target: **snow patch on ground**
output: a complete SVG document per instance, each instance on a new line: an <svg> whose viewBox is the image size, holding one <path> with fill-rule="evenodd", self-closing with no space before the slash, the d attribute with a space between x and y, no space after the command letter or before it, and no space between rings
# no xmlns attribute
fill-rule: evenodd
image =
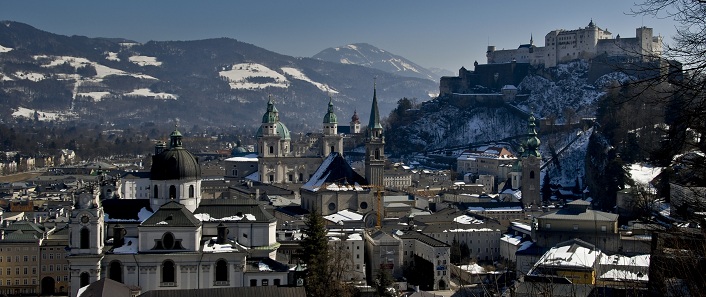
<svg viewBox="0 0 706 297"><path fill-rule="evenodd" d="M264 89L269 87L286 88L289 86L289 82L285 76L261 64L249 63L241 63L239 64L235 64L228 70L220 71L219 75L228 80L231 89Z"/></svg>
<svg viewBox="0 0 706 297"><path fill-rule="evenodd" d="M157 57L143 56L131 56L130 58L129 56L129 61L140 66L161 66L162 62L157 61Z"/></svg>
<svg viewBox="0 0 706 297"><path fill-rule="evenodd" d="M53 112L49 112L19 107L17 111L12 114L13 117L26 117L24 118L34 119L35 116L35 112L38 113L38 119L41 121L49 121L58 120L65 115L59 113Z"/></svg>
<svg viewBox="0 0 706 297"><path fill-rule="evenodd" d="M111 94L110 92L87 92L85 93L77 93L76 96L79 97L88 97L92 99L93 101L97 102L102 100L102 98Z"/></svg>
<svg viewBox="0 0 706 297"><path fill-rule="evenodd" d="M22 80L30 80L36 82L43 80L47 78L45 74L30 72L15 72L15 77Z"/></svg>
<svg viewBox="0 0 706 297"><path fill-rule="evenodd" d="M95 78L101 79L107 77L105 76L113 75L132 76L137 78L158 80L150 75L130 73L117 69L111 68L89 60L85 58L69 56L55 56L37 55L33 57L36 60L47 59L51 62L40 66L47 68L55 67L67 63L73 67L78 68L90 65L94 67L96 71Z"/></svg>
<svg viewBox="0 0 706 297"><path fill-rule="evenodd" d="M119 63L120 59L118 57L118 53L114 52L107 52L106 55L107 55L106 58L108 60L114 61L118 61Z"/></svg>
<svg viewBox="0 0 706 297"><path fill-rule="evenodd" d="M635 182L648 185L656 176L660 174L663 168L661 167L655 167L650 165L636 164L631 164L629 168L630 173L632 178Z"/></svg>
<svg viewBox="0 0 706 297"><path fill-rule="evenodd" d="M296 79L308 82L312 84L322 91L337 94L335 93L340 93L327 85L312 81L312 80L299 70L295 68L287 67L282 67L281 70L287 75L291 76L295 79Z"/></svg>
<svg viewBox="0 0 706 297"><path fill-rule="evenodd" d="M124 94L128 96L151 97L149 98L168 100L177 100L177 96L173 94L161 92L159 93L155 93L150 90L146 88L141 88L143 89L137 89L129 93Z"/></svg>
<svg viewBox="0 0 706 297"><path fill-rule="evenodd" d="M8 52L13 50L13 48L5 47L1 45L0 46L0 53L3 53Z"/></svg>

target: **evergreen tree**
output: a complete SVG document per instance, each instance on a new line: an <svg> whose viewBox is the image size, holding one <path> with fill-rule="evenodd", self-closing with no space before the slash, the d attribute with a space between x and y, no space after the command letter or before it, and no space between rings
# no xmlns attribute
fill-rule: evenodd
<svg viewBox="0 0 706 297"><path fill-rule="evenodd" d="M394 282L391 275L390 270L381 268L379 269L373 284L373 286L376 290L376 296L385 297L394 297L395 295L393 291L388 289L393 287L392 286Z"/></svg>
<svg viewBox="0 0 706 297"><path fill-rule="evenodd" d="M308 217L306 223L306 228L304 231L305 238L301 240L302 254L301 258L307 266L307 271L305 285L308 296L313 297L336 296L341 297L350 296L351 291L349 287L343 283L343 272L349 269L346 265L350 259L340 247L333 249L328 245L327 231L323 217L322 217L315 208Z"/></svg>
<svg viewBox="0 0 706 297"><path fill-rule="evenodd" d="M545 201L549 201L551 197L552 193L551 186L551 181L548 170L547 171L544 176L540 192L541 190L542 200Z"/></svg>
<svg viewBox="0 0 706 297"><path fill-rule="evenodd" d="M458 264L460 263L461 259L461 251L459 242L457 241L455 237L454 237L451 245L450 252L450 259L451 263Z"/></svg>

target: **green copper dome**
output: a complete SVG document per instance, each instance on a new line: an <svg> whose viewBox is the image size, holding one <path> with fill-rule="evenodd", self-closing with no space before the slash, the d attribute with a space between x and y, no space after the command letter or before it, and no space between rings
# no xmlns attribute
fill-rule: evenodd
<svg viewBox="0 0 706 297"><path fill-rule="evenodd" d="M324 124L333 124L337 123L337 116L335 115L332 101L331 97L330 100L328 104L328 111L326 115L324 116L323 121Z"/></svg>

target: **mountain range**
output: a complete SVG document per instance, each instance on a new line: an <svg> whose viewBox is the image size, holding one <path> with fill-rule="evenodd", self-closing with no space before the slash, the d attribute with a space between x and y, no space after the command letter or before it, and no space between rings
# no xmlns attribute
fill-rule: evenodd
<svg viewBox="0 0 706 297"><path fill-rule="evenodd" d="M178 123L184 127L256 127L271 95L276 104L281 118L293 132L306 132L319 129L330 96L343 126L356 109L361 118L367 118L373 93L373 79L376 78L377 93L381 115L389 114L401 97L425 99L438 92L438 82L425 78L408 77L358 65L283 55L250 44L227 38L186 41L152 41L140 43L120 38L94 38L53 34L19 22L3 21L0 25L0 102L2 117L6 121L23 116L40 120L69 120L122 127L148 122L157 123Z"/></svg>
<svg viewBox="0 0 706 297"><path fill-rule="evenodd" d="M325 61L334 62L338 62L344 64L353 64L378 69L387 72L404 76L421 78L438 81L441 76L453 75L452 72L437 68L431 69L427 69L403 57L394 54L366 43L355 43L338 47L328 48L314 55L313 58Z"/></svg>

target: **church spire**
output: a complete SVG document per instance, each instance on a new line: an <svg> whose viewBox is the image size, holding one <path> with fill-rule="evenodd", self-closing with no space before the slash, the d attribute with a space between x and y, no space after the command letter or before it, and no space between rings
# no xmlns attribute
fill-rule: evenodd
<svg viewBox="0 0 706 297"><path fill-rule="evenodd" d="M323 120L323 123L326 124L333 124L337 123L337 117L334 112L334 108L331 97L329 97L328 110L328 111Z"/></svg>
<svg viewBox="0 0 706 297"><path fill-rule="evenodd" d="M173 148L181 148L182 146L182 134L176 129L178 128L176 124L175 126L175 130L170 134L170 149Z"/></svg>
<svg viewBox="0 0 706 297"><path fill-rule="evenodd" d="M369 130L378 129L382 130L382 125L381 127L380 121L376 91L376 82L374 82L374 90L373 101L371 109L370 118L369 122L368 127Z"/></svg>

